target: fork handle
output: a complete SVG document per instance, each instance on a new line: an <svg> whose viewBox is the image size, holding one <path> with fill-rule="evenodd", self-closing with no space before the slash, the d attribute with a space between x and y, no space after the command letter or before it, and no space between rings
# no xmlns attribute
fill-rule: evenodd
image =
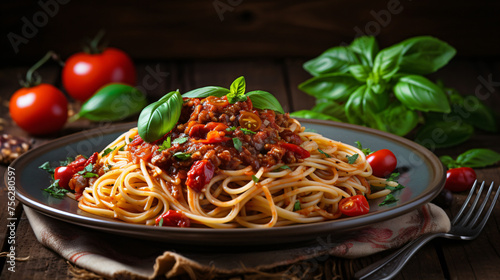
<svg viewBox="0 0 500 280"><path fill-rule="evenodd" d="M424 245L433 239L445 235L442 233L428 233L420 236L392 254L356 272L354 276L355 279L363 280L382 279L391 279L398 273L412 256Z"/></svg>

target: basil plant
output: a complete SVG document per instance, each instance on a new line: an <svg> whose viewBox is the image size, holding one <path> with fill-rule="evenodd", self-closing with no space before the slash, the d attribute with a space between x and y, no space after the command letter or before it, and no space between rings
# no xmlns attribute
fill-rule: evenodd
<svg viewBox="0 0 500 280"><path fill-rule="evenodd" d="M446 116L453 113L449 95L443 86L433 82L424 76L438 70L447 64L456 54L456 49L444 42L431 36L421 36L408 39L389 47L380 50L375 38L370 36L364 36L356 39L348 46L339 46L328 49L319 56L306 62L303 66L313 77L299 85L299 89L316 98L317 105L310 110L297 111L290 115L297 117L336 120L370 127L402 136L406 135L416 128L428 114L433 114L435 120L436 114ZM442 123L430 122L425 129L432 130L432 124L441 125ZM425 132L419 136L425 138ZM448 143L441 143L445 147ZM469 129L466 133L471 134Z"/></svg>

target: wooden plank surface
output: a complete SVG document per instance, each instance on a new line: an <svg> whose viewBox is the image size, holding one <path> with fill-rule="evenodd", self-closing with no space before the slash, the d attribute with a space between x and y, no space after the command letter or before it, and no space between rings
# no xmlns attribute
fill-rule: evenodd
<svg viewBox="0 0 500 280"><path fill-rule="evenodd" d="M0 59L4 63L29 63L49 50L55 50L65 58L81 49L82 42L87 37L93 37L101 29L107 29L112 46L123 48L137 59L171 59L257 57L312 57L333 46L351 42L353 38L364 34L377 36L384 47L415 35L433 35L456 47L460 56L498 56L500 52L498 32L500 21L498 16L499 2L483 0L475 1L389 1L385 0L363 1L335 0L295 1L278 0L274 1L257 0L253 1L234 0L148 1L144 3L130 0L124 1L45 1L54 4L46 9L37 1L0 1L0 10L4 12L1 18L0 30L2 34Z"/></svg>
<svg viewBox="0 0 500 280"><path fill-rule="evenodd" d="M167 92L178 88L183 91L206 85L217 85L226 86L238 76L245 75L249 89L263 89L274 93L287 110L307 109L314 104L312 99L298 90L296 86L310 76L300 67L305 59L268 60L264 58L254 60L192 61L160 62L148 61L137 65L139 76L139 85L156 68L165 77L154 87L147 87L148 99L154 101ZM497 205L490 220L483 233L477 240L464 242L444 240L437 240L428 244L413 257L396 279L491 279L500 278L500 271L497 266L500 261L500 205ZM28 221L23 213L16 232L16 238L19 243L16 252L19 257L30 256L27 262L16 262L17 273L12 273L6 270L4 265L0 275L0 279L70 279L68 266L62 258L36 241ZM500 80L500 68L496 62L481 62L465 59L452 64L442 75L450 84L466 91L476 87L475 79L480 75L486 76L491 72L494 81ZM469 148L481 146L500 151L497 144L500 140L499 134L479 133L470 141L458 147L436 151L437 154L447 154L455 156ZM0 69L0 95L4 102L18 86L12 82L20 69ZM345 276L389 253L385 252L351 262L345 261L343 266L335 269ZM500 182L500 166L477 170L478 179ZM85 122L79 122L71 125L59 133L64 134L96 125ZM57 69L45 69L44 78L57 84ZM10 124L4 127L4 131L26 137L30 137L14 125ZM457 207L464 198L464 194L456 194L453 208L448 210L451 216L457 211ZM492 94L488 102L489 106L500 106L498 98ZM5 187L0 192L0 205L5 205ZM52 138L36 138L36 146ZM0 241L5 241L6 232L3 228L0 232ZM3 224L6 219L6 213L0 210L0 218ZM3 104L1 114L5 119L8 114ZM330 262L326 261L321 264L328 267ZM5 166L0 166L0 172L5 171ZM322 279L329 279L326 273Z"/></svg>

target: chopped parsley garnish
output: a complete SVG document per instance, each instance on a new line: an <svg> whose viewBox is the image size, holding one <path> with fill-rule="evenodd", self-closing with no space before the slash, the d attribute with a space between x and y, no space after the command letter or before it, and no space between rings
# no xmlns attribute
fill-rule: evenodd
<svg viewBox="0 0 500 280"><path fill-rule="evenodd" d="M104 150L102 156L105 156L109 154L115 150L116 150L117 146L115 146L115 147L111 149L112 148L108 148Z"/></svg>
<svg viewBox="0 0 500 280"><path fill-rule="evenodd" d="M327 158L331 158L331 155L330 155L318 148L318 151L322 154L326 156Z"/></svg>
<svg viewBox="0 0 500 280"><path fill-rule="evenodd" d="M124 151L125 150L125 146L123 146L118 150L120 151Z"/></svg>
<svg viewBox="0 0 500 280"><path fill-rule="evenodd" d="M301 204L299 200L297 200L294 205L293 211L297 211L301 210Z"/></svg>
<svg viewBox="0 0 500 280"><path fill-rule="evenodd" d="M182 161L191 158L191 154L190 153L178 152L173 155L173 156Z"/></svg>
<svg viewBox="0 0 500 280"><path fill-rule="evenodd" d="M92 172L93 170L93 164L88 164L84 169L76 173L83 175L84 178L98 177L98 174Z"/></svg>
<svg viewBox="0 0 500 280"><path fill-rule="evenodd" d="M254 175L252 175L252 180L256 183L260 182L259 181L259 178Z"/></svg>
<svg viewBox="0 0 500 280"><path fill-rule="evenodd" d="M387 179L387 181L397 181L397 180L400 175L400 173L396 172L392 173L391 173Z"/></svg>
<svg viewBox="0 0 500 280"><path fill-rule="evenodd" d="M241 131L245 134L249 135L250 134L255 134L257 133L253 131L245 128L241 128Z"/></svg>
<svg viewBox="0 0 500 280"><path fill-rule="evenodd" d="M47 172L52 175L54 174L55 168L51 167L49 162L47 162L43 163L43 164L39 166L39 168L46 171Z"/></svg>
<svg viewBox="0 0 500 280"><path fill-rule="evenodd" d="M356 153L356 154L351 155L353 156L348 156L347 154L346 158L348 159L348 163L350 164L354 164L358 158L359 156L360 155Z"/></svg>
<svg viewBox="0 0 500 280"><path fill-rule="evenodd" d="M231 131L235 131L236 129L236 127L234 126L227 128L226 131L231 132Z"/></svg>
<svg viewBox="0 0 500 280"><path fill-rule="evenodd" d="M171 138L169 135L166 140L164 140L162 144L159 146L158 151L160 151L168 149L171 147Z"/></svg>
<svg viewBox="0 0 500 280"><path fill-rule="evenodd" d="M406 187L400 184L399 184L395 187L387 186L384 188L391 190L391 192L403 189L404 188Z"/></svg>
<svg viewBox="0 0 500 280"><path fill-rule="evenodd" d="M384 201L379 204L379 206L382 206L394 203L398 201L399 200L395 198L392 194L388 194L384 200Z"/></svg>
<svg viewBox="0 0 500 280"><path fill-rule="evenodd" d="M240 139L238 138L234 138L232 139L234 147L239 151L243 150L242 149L242 143Z"/></svg>
<svg viewBox="0 0 500 280"><path fill-rule="evenodd" d="M163 217L162 217L159 222L159 226L162 227L163 223L164 219L163 221Z"/></svg>
<svg viewBox="0 0 500 280"><path fill-rule="evenodd" d="M75 160L71 157L67 157L67 159L63 161L60 161L60 166L66 166L70 163L74 161Z"/></svg>
<svg viewBox="0 0 500 280"><path fill-rule="evenodd" d="M175 139L171 142L174 144L182 144L188 141L188 137L180 137Z"/></svg>
<svg viewBox="0 0 500 280"><path fill-rule="evenodd" d="M42 190L48 193L52 196L59 199L63 198L66 193L70 191L67 190L59 187L59 179L55 180L48 188Z"/></svg>
<svg viewBox="0 0 500 280"><path fill-rule="evenodd" d="M364 148L363 150L362 145L360 142L361 141L357 141L355 142L357 145L358 149L359 149L366 155L368 155L372 153L371 149L367 148Z"/></svg>

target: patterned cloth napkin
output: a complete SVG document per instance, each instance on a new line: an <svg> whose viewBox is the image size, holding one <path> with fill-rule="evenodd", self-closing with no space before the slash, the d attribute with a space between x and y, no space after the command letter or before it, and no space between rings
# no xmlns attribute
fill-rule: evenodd
<svg viewBox="0 0 500 280"><path fill-rule="evenodd" d="M375 224L349 235L348 239L339 240L328 237L319 237L305 245L293 247L287 246L272 246L265 249L252 249L225 251L211 249L194 251L187 249L168 247L164 244L115 235L77 226L45 216L25 206L25 212L38 241L78 266L105 277L113 278L152 279L159 276L171 277L185 275L193 279L218 277L257 272L269 270L279 266L289 265L306 260L314 261L324 260L330 257L349 258L353 259L370 255L385 250L398 247L423 234L433 232L447 232L450 228L450 221L444 210L433 204L426 204L413 211L393 219Z"/></svg>

